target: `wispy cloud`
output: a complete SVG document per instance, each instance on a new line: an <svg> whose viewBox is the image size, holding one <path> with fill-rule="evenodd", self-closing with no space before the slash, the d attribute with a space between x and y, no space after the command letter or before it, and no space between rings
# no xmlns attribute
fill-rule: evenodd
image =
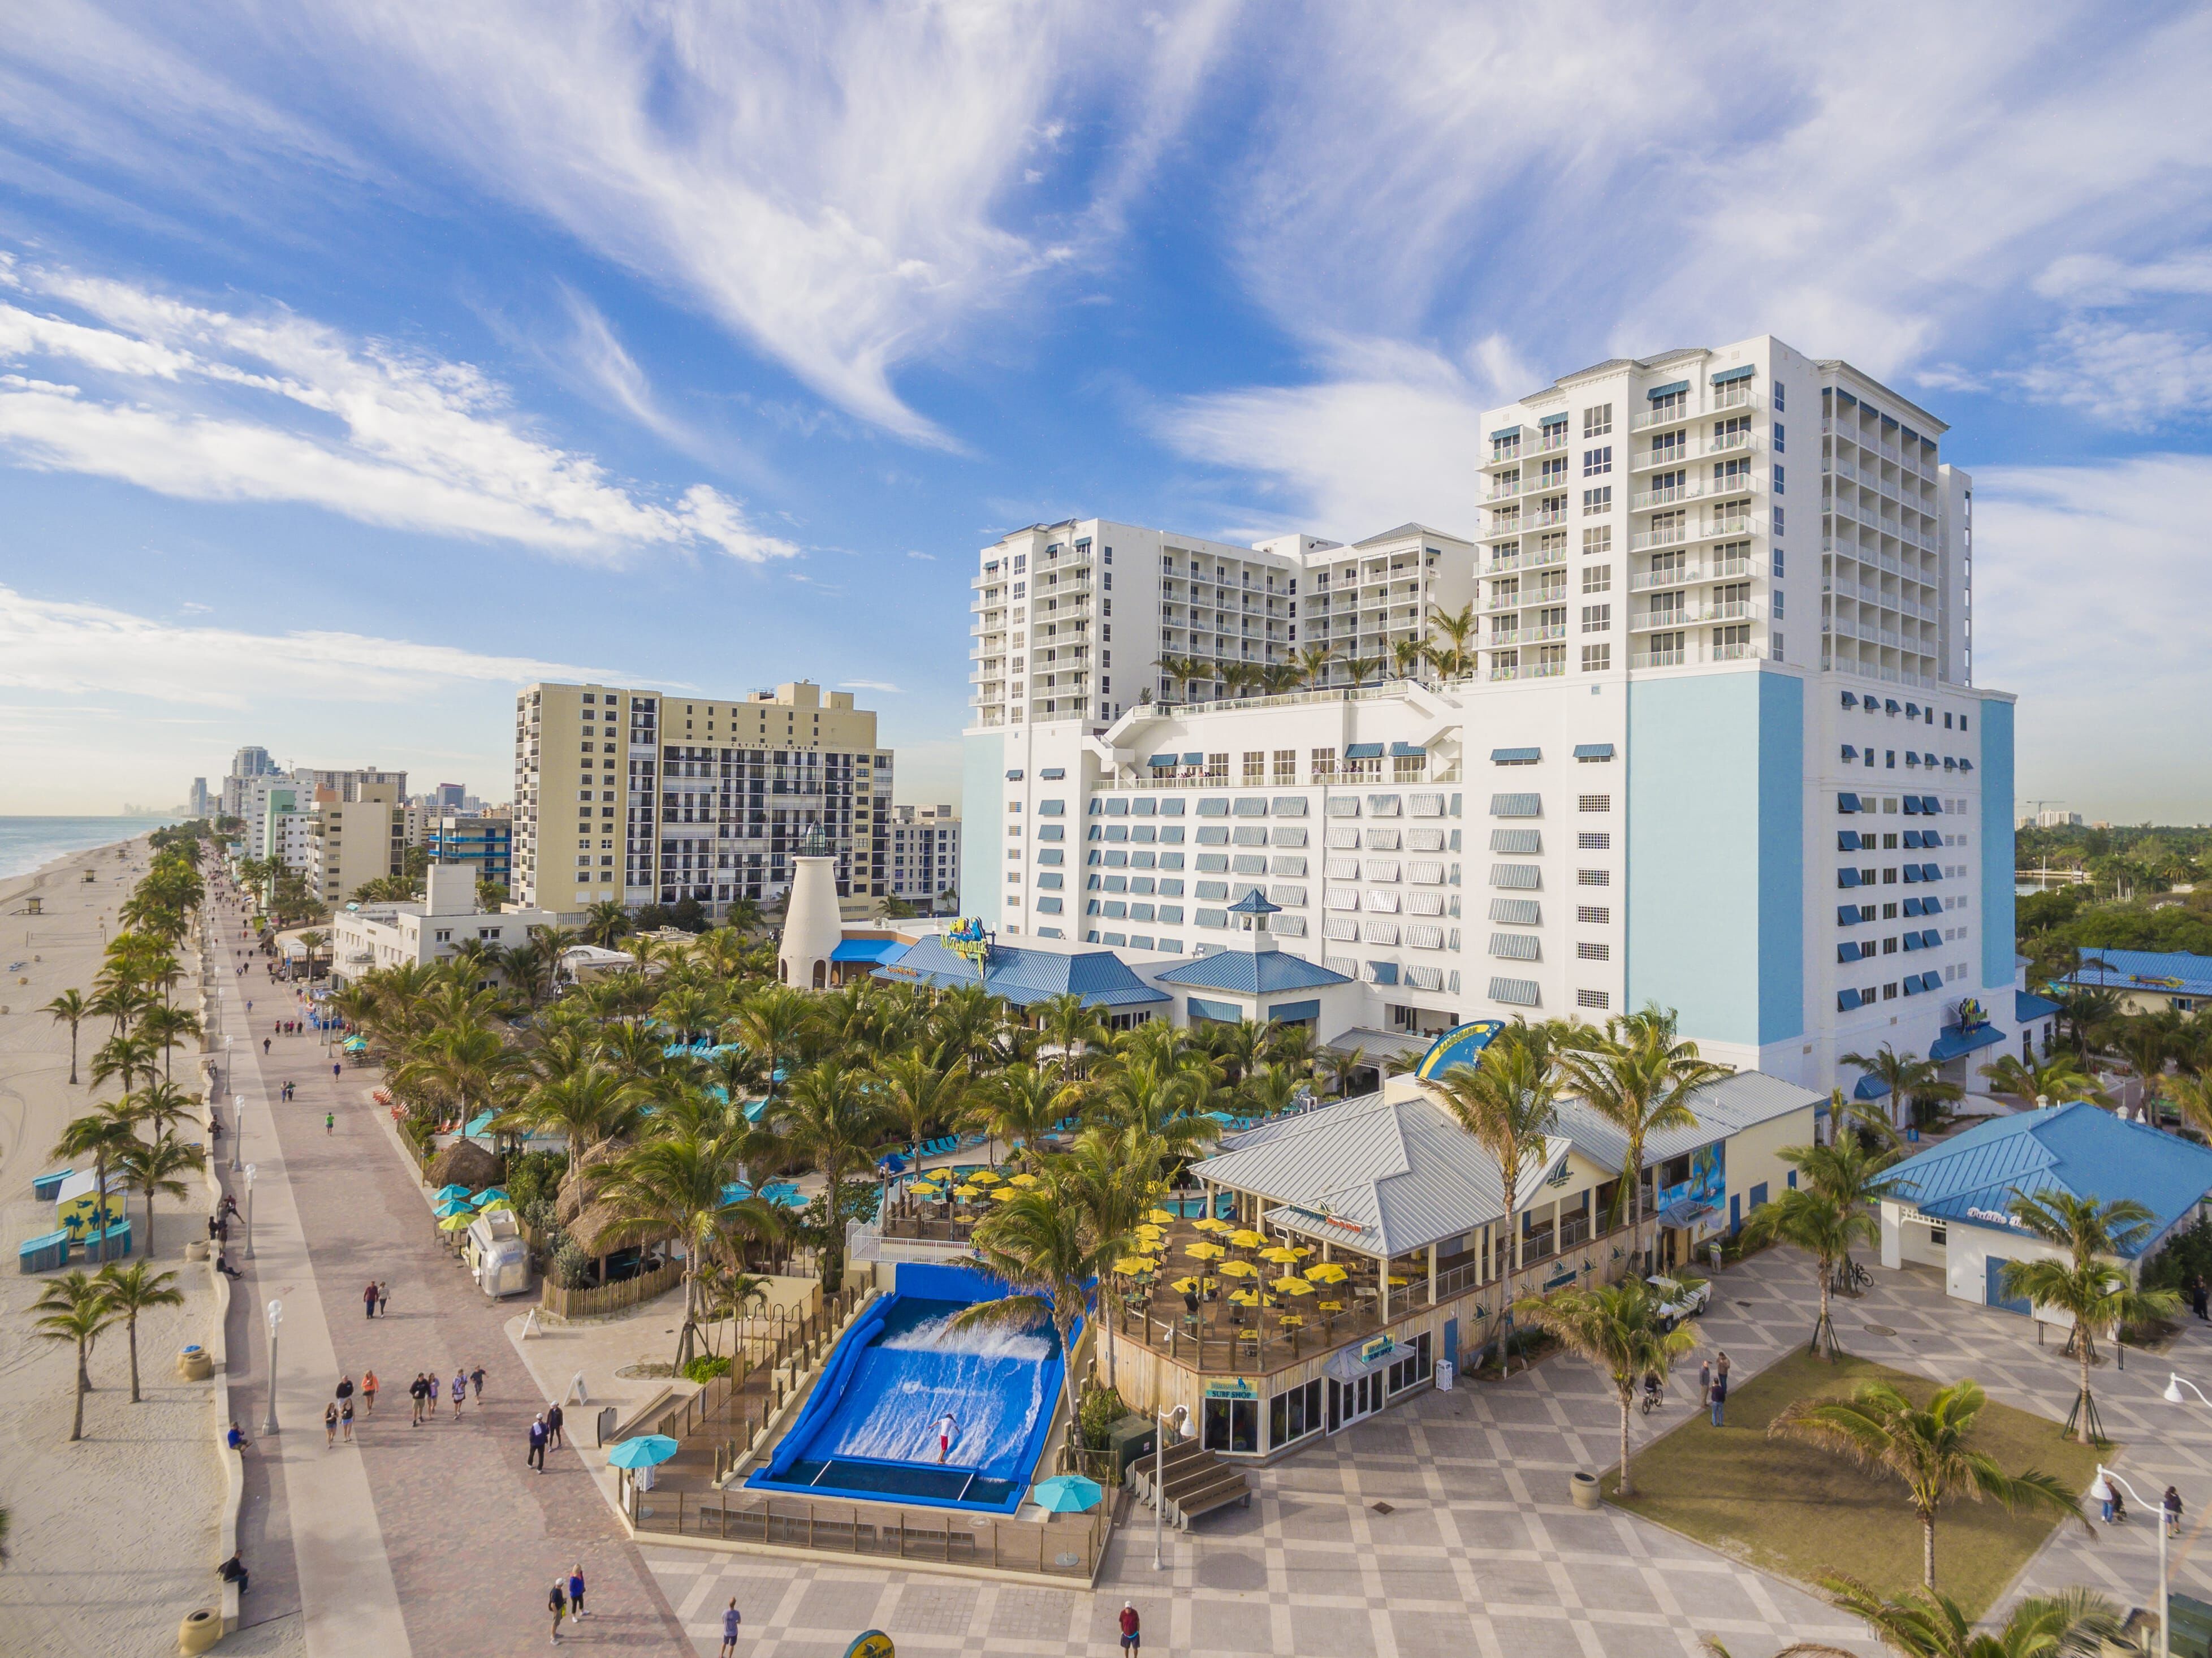
<svg viewBox="0 0 2212 1658"><path fill-rule="evenodd" d="M505 388L471 366L342 332L280 309L245 316L208 309L125 282L1 264L0 363L36 372L0 374L0 452L18 465L116 478L173 497L199 501L307 503L368 523L430 533L502 540L576 558L616 563L643 549L708 549L750 562L794 556L795 544L753 527L738 503L703 483L659 501L615 480L593 459L535 436L513 410Z"/></svg>
<svg viewBox="0 0 2212 1658"><path fill-rule="evenodd" d="M278 633L166 623L106 605L40 599L0 586L0 685L73 697L115 694L146 697L165 703L239 710L261 703L277 685L288 699L351 703L413 701L465 685L511 685L540 678L625 679L619 671L580 666L339 631L298 630Z"/></svg>
<svg viewBox="0 0 2212 1658"><path fill-rule="evenodd" d="M884 694L904 695L902 688L892 683L872 679L857 678L839 681L839 689L872 691Z"/></svg>

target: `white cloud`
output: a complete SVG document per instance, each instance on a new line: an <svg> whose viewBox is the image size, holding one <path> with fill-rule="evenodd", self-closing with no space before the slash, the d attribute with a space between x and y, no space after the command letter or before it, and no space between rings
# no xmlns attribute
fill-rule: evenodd
<svg viewBox="0 0 2212 1658"><path fill-rule="evenodd" d="M672 502L657 501L611 477L595 460L535 437L511 411L505 389L471 366L364 340L280 310L246 317L199 307L123 282L7 266L0 279L21 303L0 302L0 363L48 365L86 380L86 386L21 374L0 375L0 451L19 465L116 478L182 500L307 503L367 522L423 532L504 540L572 557L617 562L641 549L709 549L749 562L795 555L794 544L753 527L737 502L702 484ZM58 304L90 319L82 321L30 307Z"/></svg>
<svg viewBox="0 0 2212 1658"><path fill-rule="evenodd" d="M2026 369L2002 372L1992 378L2016 387L2038 401L2074 406L2111 425L2140 430L2212 411L2212 339L2203 334L2132 325L2111 318L2085 317L2070 319L2053 332L2045 360Z"/></svg>
<svg viewBox="0 0 2212 1658"><path fill-rule="evenodd" d="M2212 457L2164 454L2080 467L1989 468L1977 475L1975 498L1975 682L2020 694L2018 796L2065 798L2075 810L2126 821L2203 822L2212 818L2212 746L2191 712L2204 706L2203 663L2212 653L2203 560L2203 525L2212 519Z"/></svg>
<svg viewBox="0 0 2212 1658"><path fill-rule="evenodd" d="M328 629L260 634L238 629L165 623L105 605L40 599L0 586L0 685L73 698L103 694L149 697L166 705L244 710L272 698L348 704L417 701L462 686L520 683L540 678L625 680L621 672Z"/></svg>
<svg viewBox="0 0 2212 1658"><path fill-rule="evenodd" d="M2112 306L2146 295L2212 295L2212 253L2189 252L2169 258L2148 260L2131 265L2101 254L2071 254L2055 260L2034 282L2035 291L2046 297L2087 306Z"/></svg>
<svg viewBox="0 0 2212 1658"><path fill-rule="evenodd" d="M902 688L892 683L871 679L856 678L840 681L838 689L870 691L895 695L905 695Z"/></svg>

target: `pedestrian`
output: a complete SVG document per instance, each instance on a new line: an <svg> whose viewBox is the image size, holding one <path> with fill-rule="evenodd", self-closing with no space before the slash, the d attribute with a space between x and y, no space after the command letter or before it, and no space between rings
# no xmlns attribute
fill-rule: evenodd
<svg viewBox="0 0 2212 1658"><path fill-rule="evenodd" d="M339 1419L337 1403L333 1401L326 1405L325 1418L326 1438L326 1449L335 1445Z"/></svg>
<svg viewBox="0 0 2212 1658"><path fill-rule="evenodd" d="M374 1318L378 1297L376 1284L372 1280L365 1288L362 1293L365 1308L365 1317Z"/></svg>
<svg viewBox="0 0 2212 1658"><path fill-rule="evenodd" d="M2212 1291L2208 1291L2207 1281L2200 1276L2194 1279L2191 1287L2191 1301L2193 1314L2201 1321L2212 1321Z"/></svg>
<svg viewBox="0 0 2212 1658"><path fill-rule="evenodd" d="M379 1280L377 1284L378 1299L378 1312L380 1316L388 1315L388 1281Z"/></svg>
<svg viewBox="0 0 2212 1658"><path fill-rule="evenodd" d="M1709 1400L1712 1379L1712 1367L1710 1359L1701 1362L1698 1376L1698 1398L1702 1400Z"/></svg>
<svg viewBox="0 0 2212 1658"><path fill-rule="evenodd" d="M374 1370L368 1370L365 1375L360 1388L364 1403L364 1417L373 1417L379 1382Z"/></svg>
<svg viewBox="0 0 2212 1658"><path fill-rule="evenodd" d="M351 1442L355 1412L353 1401L349 1398L342 1405L340 1417L343 1436L347 1442Z"/></svg>
<svg viewBox="0 0 2212 1658"><path fill-rule="evenodd" d="M269 1053L270 1047L270 1039L264 1037L263 1045L265 1057Z"/></svg>
<svg viewBox="0 0 2212 1658"><path fill-rule="evenodd" d="M542 1473L544 1470L544 1452L548 1434L544 1417L541 1414L532 1419L529 1430L529 1448L527 1463Z"/></svg>
<svg viewBox="0 0 2212 1658"><path fill-rule="evenodd" d="M479 1363L469 1373L476 1400L480 1404L487 1373L483 1364Z"/></svg>
<svg viewBox="0 0 2212 1658"><path fill-rule="evenodd" d="M729 1658L735 1651L741 1618L735 1599L732 1597L723 1614L721 1652L722 1658Z"/></svg>
<svg viewBox="0 0 2212 1658"><path fill-rule="evenodd" d="M1135 1652L1141 1650L1140 1619L1133 1602L1126 1602L1119 1616L1120 1643L1123 1652Z"/></svg>
<svg viewBox="0 0 2212 1658"><path fill-rule="evenodd" d="M2115 1522L2115 1490L2109 1480L2100 1479L2098 1483L2104 1491L2100 1500L2101 1519L2108 1527Z"/></svg>
<svg viewBox="0 0 2212 1658"><path fill-rule="evenodd" d="M548 1603L551 1614L551 1643L557 1643L560 1639L560 1625L567 1609L564 1581L556 1577L551 1586Z"/></svg>
<svg viewBox="0 0 2212 1658"><path fill-rule="evenodd" d="M1725 1387L1729 1378L1731 1361L1723 1350L1717 1354L1716 1364L1716 1373L1717 1380Z"/></svg>
<svg viewBox="0 0 2212 1658"><path fill-rule="evenodd" d="M335 1061L332 1067L334 1079L340 1078L342 1074L342 1064Z"/></svg>
<svg viewBox="0 0 2212 1658"><path fill-rule="evenodd" d="M451 1386L451 1397L453 1407L453 1418L457 1421L460 1418L463 1404L467 1394L466 1376L457 1367Z"/></svg>
<svg viewBox="0 0 2212 1658"><path fill-rule="evenodd" d="M326 1111L325 1117L325 1125L326 1137L334 1132L334 1112Z"/></svg>
<svg viewBox="0 0 2212 1658"><path fill-rule="evenodd" d="M334 1397L342 1406L349 1401L355 1392L355 1385L348 1374L342 1373L341 1380L334 1390Z"/></svg>
<svg viewBox="0 0 2212 1658"><path fill-rule="evenodd" d="M563 1434L564 1413L562 1405L557 1401L552 1404L546 1414L549 1445L557 1449L565 1443Z"/></svg>
<svg viewBox="0 0 2212 1658"><path fill-rule="evenodd" d="M434 1371L425 1374L426 1402L427 1419L434 1422L436 1418L436 1409L441 1395L441 1386L439 1376Z"/></svg>
<svg viewBox="0 0 2212 1658"><path fill-rule="evenodd" d="M424 1406L424 1377L419 1371L409 1388L412 1404L412 1417L410 1425L420 1425L422 1419Z"/></svg>
<svg viewBox="0 0 2212 1658"><path fill-rule="evenodd" d="M1716 1429L1723 1425L1723 1410L1728 1390L1726 1373L1716 1374L1711 1391L1711 1424Z"/></svg>
<svg viewBox="0 0 2212 1658"><path fill-rule="evenodd" d="M586 1615L584 1605L586 1585L580 1561L573 1566L568 1582L568 1593L573 1618L580 1620Z"/></svg>
<svg viewBox="0 0 2212 1658"><path fill-rule="evenodd" d="M2183 1511L2183 1503L2176 1487L2169 1485L2164 1495L2162 1508L2166 1535L2170 1538L2179 1535Z"/></svg>

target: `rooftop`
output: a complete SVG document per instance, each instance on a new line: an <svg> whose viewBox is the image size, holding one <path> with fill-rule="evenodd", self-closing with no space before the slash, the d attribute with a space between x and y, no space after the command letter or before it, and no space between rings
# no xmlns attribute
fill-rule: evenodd
<svg viewBox="0 0 2212 1658"><path fill-rule="evenodd" d="M2013 1194L2057 1191L2109 1201L2132 1199L2152 1211L2152 1231L2131 1254L2139 1254L2156 1242L2212 1191L2212 1151L2142 1124L2128 1122L2088 1102L2077 1102L1990 1120L1894 1167L1904 1193L1920 1212L1933 1218L2006 1230Z"/></svg>
<svg viewBox="0 0 2212 1658"><path fill-rule="evenodd" d="M2078 951L2076 969L2058 982L2078 988L2145 989L2212 996L2212 957L2184 951L2157 951L2081 947Z"/></svg>
<svg viewBox="0 0 2212 1658"><path fill-rule="evenodd" d="M977 963L956 953L941 937L927 936L897 960L876 968L873 977L940 987L978 984L987 978L989 991L1019 1007L1066 993L1080 994L1086 1007L1111 1008L1161 1004L1171 998L1147 985L1110 950L1058 952L1006 945L993 945L987 967L980 974Z"/></svg>
<svg viewBox="0 0 2212 1658"><path fill-rule="evenodd" d="M1206 988L1258 996L1279 991L1328 987L1353 982L1351 978L1319 963L1304 960L1278 950L1230 949L1195 958L1153 975L1156 982L1188 988Z"/></svg>

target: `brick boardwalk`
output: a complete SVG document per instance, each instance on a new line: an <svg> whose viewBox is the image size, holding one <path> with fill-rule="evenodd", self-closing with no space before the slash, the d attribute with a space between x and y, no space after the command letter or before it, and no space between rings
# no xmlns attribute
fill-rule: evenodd
<svg viewBox="0 0 2212 1658"><path fill-rule="evenodd" d="M526 1424L543 1404L503 1332L516 1307L487 1301L438 1240L416 1181L395 1153L368 1096L374 1073L350 1069L335 1081L318 1042L276 1035L262 1069L271 1088L289 1077L298 1084L295 1102L273 1107L339 1362L356 1381L374 1368L382 1388L374 1419L358 1418L356 1434L414 1652L489 1657L548 1645L547 1587L580 1559L591 1617L564 1626L563 1643L627 1652L679 1653L684 1646L668 1604L580 1463L573 1455L549 1454L544 1475L526 1467ZM446 1402L435 1424L411 1428L406 1387L418 1370L434 1369L444 1381L481 1363L489 1373L483 1404L469 1403L457 1423ZM289 987L272 983L256 969L251 985L254 1045L296 1010ZM389 1316L366 1320L359 1291L372 1277L390 1283ZM313 1526L315 1516L294 1511L291 1524ZM325 1111L336 1111L336 1133L324 1132Z"/></svg>

